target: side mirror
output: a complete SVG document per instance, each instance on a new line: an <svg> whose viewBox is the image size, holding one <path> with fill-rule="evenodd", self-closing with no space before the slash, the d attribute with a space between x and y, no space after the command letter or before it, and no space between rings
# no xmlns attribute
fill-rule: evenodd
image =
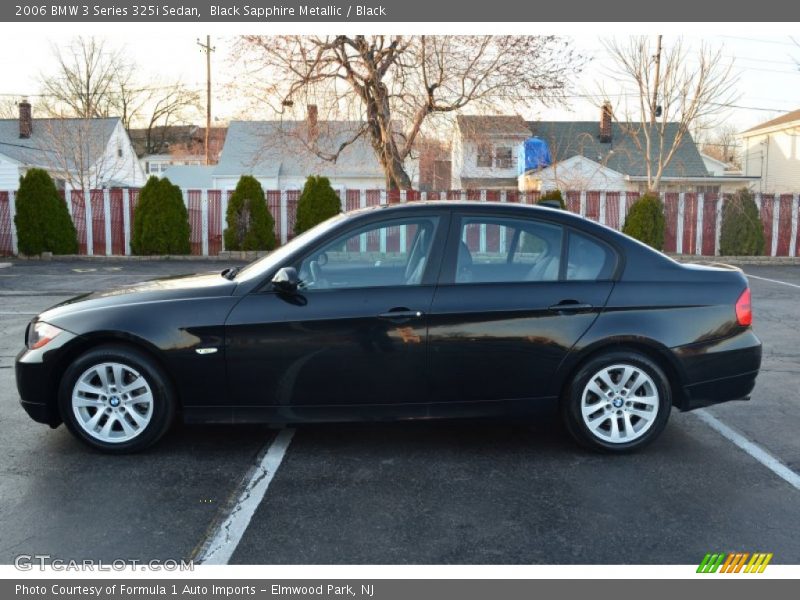
<svg viewBox="0 0 800 600"><path fill-rule="evenodd" d="M271 281L272 284L277 291L284 293L293 293L297 291L299 284L299 279L297 271L294 267L283 267L274 276Z"/></svg>

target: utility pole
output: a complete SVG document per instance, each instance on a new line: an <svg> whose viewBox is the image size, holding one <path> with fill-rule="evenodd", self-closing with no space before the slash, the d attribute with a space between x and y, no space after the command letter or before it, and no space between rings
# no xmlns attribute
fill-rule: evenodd
<svg viewBox="0 0 800 600"><path fill-rule="evenodd" d="M201 52L205 52L206 56L207 86L207 101L205 137L204 141L205 155L205 165L211 164L210 151L211 108L211 54L216 48L211 46L210 35L206 35L206 44L202 43L198 37L197 43L201 48Z"/></svg>
<svg viewBox="0 0 800 600"><path fill-rule="evenodd" d="M658 92L660 81L660 67L662 48L662 36L660 33L657 37L657 46L655 58L655 73L653 94L651 106L651 126L655 125L658 102Z"/></svg>

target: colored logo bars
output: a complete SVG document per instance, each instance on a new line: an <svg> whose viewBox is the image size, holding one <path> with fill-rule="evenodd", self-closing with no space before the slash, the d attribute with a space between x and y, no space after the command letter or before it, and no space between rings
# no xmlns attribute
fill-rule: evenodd
<svg viewBox="0 0 800 600"><path fill-rule="evenodd" d="M755 553L751 554L747 553L707 553L697 568L697 573L763 573L773 556L773 553Z"/></svg>

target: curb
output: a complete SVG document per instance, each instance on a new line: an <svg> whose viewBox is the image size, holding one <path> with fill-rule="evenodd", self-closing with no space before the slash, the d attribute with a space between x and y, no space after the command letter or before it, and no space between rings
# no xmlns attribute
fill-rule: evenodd
<svg viewBox="0 0 800 600"><path fill-rule="evenodd" d="M264 251L222 251L218 255L210 256L186 255L164 255L144 256L122 255L61 255L53 256L50 252L32 256L21 255L4 257L4 260L29 261L108 261L175 261L198 262L252 261L269 254ZM686 254L670 254L668 256L680 262L692 262L704 264L719 263L759 265L800 265L800 257L736 256L709 256Z"/></svg>
<svg viewBox="0 0 800 600"><path fill-rule="evenodd" d="M734 264L761 265L800 265L800 257L786 257L782 256L778 257L764 256L712 256L667 254L672 258L680 262L693 262L703 264L721 263Z"/></svg>
<svg viewBox="0 0 800 600"><path fill-rule="evenodd" d="M246 261L250 261L261 256L253 256L249 257L241 256L248 253L230 252L224 252L216 256L175 255L140 256L124 255L96 255L92 256L86 255L71 255L41 256L37 255L31 256L22 255L5 257L5 260L25 262L70 261L103 262L149 262L168 261L201 262Z"/></svg>

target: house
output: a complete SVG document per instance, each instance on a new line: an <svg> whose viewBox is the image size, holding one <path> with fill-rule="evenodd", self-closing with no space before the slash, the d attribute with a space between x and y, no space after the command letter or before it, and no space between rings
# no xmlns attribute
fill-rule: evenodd
<svg viewBox="0 0 800 600"><path fill-rule="evenodd" d="M182 189L214 189L213 173L216 166L210 165L173 165L168 167L160 173L160 177L167 178L172 183Z"/></svg>
<svg viewBox="0 0 800 600"><path fill-rule="evenodd" d="M764 192L795 193L800 189L800 110L795 110L751 128L741 133L742 145L742 161L744 174L759 178L758 191Z"/></svg>
<svg viewBox="0 0 800 600"><path fill-rule="evenodd" d="M131 129L129 133L143 169L148 176L160 177L165 170L175 165L205 165L205 128L194 125L169 125L146 128ZM217 163L228 128L220 126L209 129L209 152L211 165Z"/></svg>
<svg viewBox="0 0 800 600"><path fill-rule="evenodd" d="M599 121L524 121L520 116L459 116L453 146L453 184L465 188L539 190L576 190L643 191L647 189L647 166L642 149L645 145L640 123L614 122L610 106L605 105ZM732 191L756 179L729 174L716 175L709 172L691 135L687 133L683 137L672 160L664 171L660 187L661 191L707 192ZM547 143L552 160L550 166L518 175L517 165L522 156L522 143L534 135ZM665 144L670 147L678 131L678 123L667 123L665 130Z"/></svg>
<svg viewBox="0 0 800 600"><path fill-rule="evenodd" d="M519 116L485 116L459 115L456 119L456 124L451 144L451 184L454 189L517 189L517 155L522 142L531 137L531 131L527 123Z"/></svg>
<svg viewBox="0 0 800 600"><path fill-rule="evenodd" d="M438 139L431 137L427 138L420 136L416 141L414 149L419 167L419 177L418 190L423 191L451 190L451 154L449 145Z"/></svg>
<svg viewBox="0 0 800 600"><path fill-rule="evenodd" d="M60 189L77 189L142 186L146 176L140 166L129 137L119 118L87 119L69 119L61 118L33 119L31 103L24 101L19 104L19 119L0 119L0 190L18 190L20 177L30 168L41 168L47 170Z"/></svg>
<svg viewBox="0 0 800 600"><path fill-rule="evenodd" d="M701 152L700 155L709 174L716 176L723 176L727 174L741 174L741 172L736 171L730 164Z"/></svg>
<svg viewBox="0 0 800 600"><path fill-rule="evenodd" d="M317 175L328 177L334 189L383 189L386 185L384 170L375 155L366 134L354 139L365 124L357 121L322 121L317 118L317 108L311 105L306 120L234 121L230 123L219 161L213 170L213 188L233 189L242 175L251 175L260 181L264 189L302 189L308 176ZM414 181L418 181L415 162L408 161L407 171ZM335 160L328 160L341 149Z"/></svg>

